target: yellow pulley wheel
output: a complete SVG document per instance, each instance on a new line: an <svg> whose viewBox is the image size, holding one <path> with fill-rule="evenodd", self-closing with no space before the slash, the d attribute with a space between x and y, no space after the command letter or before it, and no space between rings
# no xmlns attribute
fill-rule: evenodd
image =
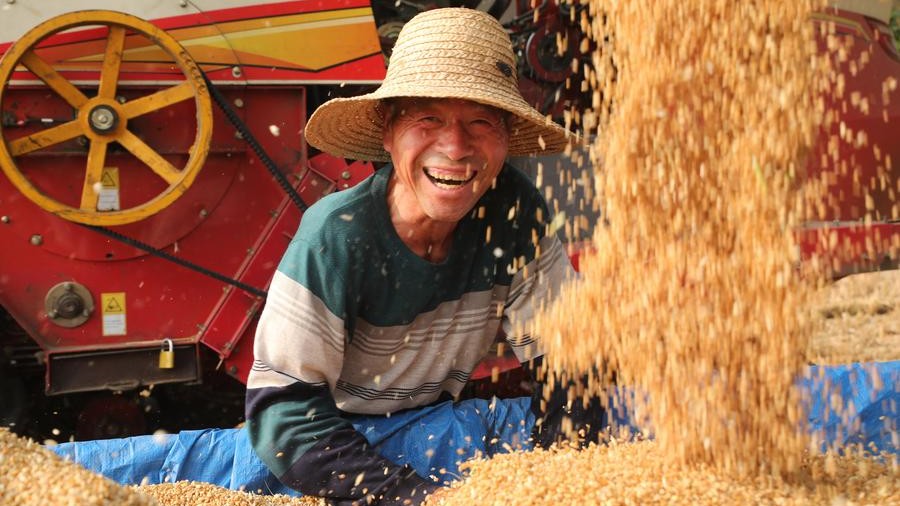
<svg viewBox="0 0 900 506"><path fill-rule="evenodd" d="M15 187L38 206L67 220L86 224L106 226L127 224L141 220L166 208L186 191L194 181L208 154L212 131L213 115L209 91L197 65L180 44L163 30L137 17L113 11L89 10L64 14L43 22L29 31L12 45L0 61L0 103L17 66L24 66L76 110L76 119L10 141L0 129L0 167ZM44 194L25 176L15 162L18 157L80 137L87 138L89 145L79 207L71 207ZM41 56L36 49L43 40L57 33L83 26L107 26L108 32L96 96L88 97ZM110 211L98 211L99 189L109 143L117 143L148 167L168 185L163 191L149 200L134 207ZM126 34L140 34L165 51L185 77L184 82L123 103L116 96L120 71L126 44ZM196 104L196 134L184 167L177 168L127 128L129 120L189 99Z"/></svg>

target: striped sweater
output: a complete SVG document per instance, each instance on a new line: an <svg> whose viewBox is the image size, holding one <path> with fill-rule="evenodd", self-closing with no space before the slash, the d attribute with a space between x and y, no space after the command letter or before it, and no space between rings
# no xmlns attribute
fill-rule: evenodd
<svg viewBox="0 0 900 506"><path fill-rule="evenodd" d="M558 238L545 234L548 211L542 196L524 174L507 165L469 215L457 224L449 256L441 263L431 263L415 255L404 244L391 224L386 198L392 168L388 165L355 187L323 198L307 211L274 276L257 329L254 350L255 360L248 382L246 416L250 439L260 457L284 483L306 494L327 497L338 503L373 498L387 504L413 497L414 503L434 487L408 468L386 460L372 450L346 419L346 414L385 414L423 406L459 393L502 329L518 358L523 362L541 355L539 343L526 333L527 322L573 272Z"/></svg>

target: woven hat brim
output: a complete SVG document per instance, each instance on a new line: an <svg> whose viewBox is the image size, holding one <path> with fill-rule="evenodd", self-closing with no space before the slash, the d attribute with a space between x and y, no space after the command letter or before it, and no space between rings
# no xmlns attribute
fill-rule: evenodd
<svg viewBox="0 0 900 506"><path fill-rule="evenodd" d="M309 119L305 131L306 140L311 145L334 156L363 161L390 161L390 155L383 148L383 121L380 104L382 99L396 97L459 98L493 106L512 113L508 151L508 156L520 156L536 154L551 154L563 151L574 135L543 116L520 97L507 95L494 97L482 91L476 95L457 88L444 89L437 83L423 83L416 89L397 90L383 87L370 94L354 97L333 99L320 106Z"/></svg>

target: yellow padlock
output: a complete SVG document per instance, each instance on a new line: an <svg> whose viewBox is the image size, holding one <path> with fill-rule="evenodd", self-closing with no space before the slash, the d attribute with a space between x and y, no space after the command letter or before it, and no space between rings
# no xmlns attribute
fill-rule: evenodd
<svg viewBox="0 0 900 506"><path fill-rule="evenodd" d="M167 338L163 342L159 358L159 369L170 369L174 368L174 364L175 358L173 341Z"/></svg>

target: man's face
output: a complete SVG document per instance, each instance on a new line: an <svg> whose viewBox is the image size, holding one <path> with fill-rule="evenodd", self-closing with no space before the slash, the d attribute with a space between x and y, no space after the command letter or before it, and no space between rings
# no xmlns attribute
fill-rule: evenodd
<svg viewBox="0 0 900 506"><path fill-rule="evenodd" d="M467 100L400 98L393 103L393 109L386 121L383 137L384 147L390 154L394 165L396 184L405 186L397 194L400 200L390 203L401 207L403 213L421 213L433 221L456 222L466 215L491 185L502 167L508 152L509 133L505 112Z"/></svg>

